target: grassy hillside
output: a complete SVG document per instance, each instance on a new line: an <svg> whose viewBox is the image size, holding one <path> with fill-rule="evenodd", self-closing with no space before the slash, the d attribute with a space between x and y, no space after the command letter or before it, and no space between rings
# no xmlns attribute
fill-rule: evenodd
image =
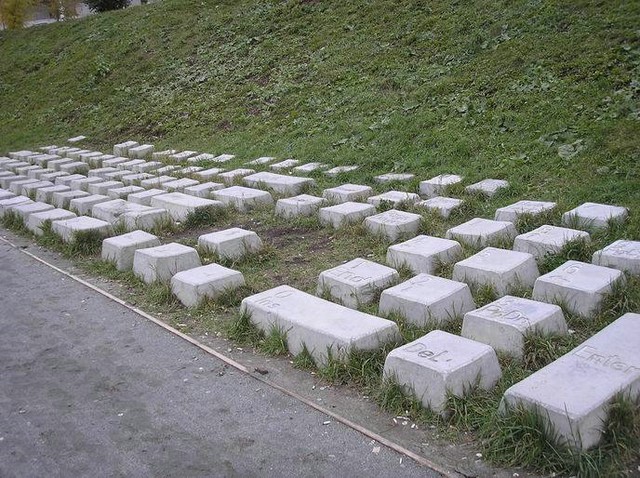
<svg viewBox="0 0 640 478"><path fill-rule="evenodd" d="M399 171L416 172L422 179L443 172L463 173L471 180L493 177L510 179L519 195L535 199L560 200L571 206L586 199L640 207L640 3L611 1L438 1L356 0L348 1L166 0L160 3L62 24L0 34L0 151L63 140L73 134L90 135L94 147L109 148L113 143L130 138L172 148L234 153L245 159L265 155L369 166L365 174Z"/></svg>

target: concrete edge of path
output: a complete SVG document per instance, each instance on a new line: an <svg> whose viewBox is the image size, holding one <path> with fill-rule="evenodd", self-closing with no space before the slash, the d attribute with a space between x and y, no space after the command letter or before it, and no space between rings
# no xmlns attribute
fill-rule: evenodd
<svg viewBox="0 0 640 478"><path fill-rule="evenodd" d="M0 237L2 241L17 250L63 275L81 284L115 302L125 307L129 310L198 348L222 361L228 365L260 382L289 396L330 417L342 424L413 460L417 463L430 469L448 478L457 478L463 476L455 472L444 468L399 444L340 415L295 392L273 382L261 376L251 373L248 368L234 360L204 344L140 309L132 306L117 297L102 289L52 264L32 253L23 249L6 238Z"/></svg>

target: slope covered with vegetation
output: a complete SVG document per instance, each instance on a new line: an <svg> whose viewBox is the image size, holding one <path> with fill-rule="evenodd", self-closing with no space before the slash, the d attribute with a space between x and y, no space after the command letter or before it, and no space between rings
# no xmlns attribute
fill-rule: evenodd
<svg viewBox="0 0 640 478"><path fill-rule="evenodd" d="M166 0L156 4L65 23L0 34L0 151L50 142L81 133L91 137L97 148L131 138L173 148L234 153L245 159L265 155L368 166L369 174L397 171L415 172L422 178L444 172L464 173L469 180L496 177L508 179L524 194L532 198L600 201L640 206L640 133L640 6L637 2L549 1L346 1Z"/></svg>

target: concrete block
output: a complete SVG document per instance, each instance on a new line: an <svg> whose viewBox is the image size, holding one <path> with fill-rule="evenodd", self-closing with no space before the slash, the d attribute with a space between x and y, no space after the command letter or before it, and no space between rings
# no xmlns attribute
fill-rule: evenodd
<svg viewBox="0 0 640 478"><path fill-rule="evenodd" d="M101 256L104 261L111 262L121 271L131 270L133 266L135 250L160 246L160 241L156 236L143 231L137 230L121 235L108 238L103 241Z"/></svg>
<svg viewBox="0 0 640 478"><path fill-rule="evenodd" d="M101 152L93 152L80 155L80 160L86 163L93 168L98 167L98 168L102 166L102 161L105 159L110 159L116 156L111 155L106 155Z"/></svg>
<svg viewBox="0 0 640 478"><path fill-rule="evenodd" d="M14 173L17 173L18 168L29 166L29 163L24 161L12 161L14 162L6 163L3 165L4 169Z"/></svg>
<svg viewBox="0 0 640 478"><path fill-rule="evenodd" d="M445 219L449 217L455 209L459 207L463 204L463 200L454 198L442 197L438 196L427 200L418 202L416 205L438 214Z"/></svg>
<svg viewBox="0 0 640 478"><path fill-rule="evenodd" d="M389 204L393 207L397 207L404 204L409 205L414 204L420 200L420 198L417 194L398 191L389 191L379 195L368 197L367 202L377 207L384 203Z"/></svg>
<svg viewBox="0 0 640 478"><path fill-rule="evenodd" d="M30 171L43 169L38 166L30 165L29 166L25 166L17 168L16 169L16 174L23 175L27 176L29 179L28 175Z"/></svg>
<svg viewBox="0 0 640 478"><path fill-rule="evenodd" d="M246 165L251 166L259 165L263 165L273 161L276 158L272 157L260 157L258 158L253 160L246 163Z"/></svg>
<svg viewBox="0 0 640 478"><path fill-rule="evenodd" d="M83 179L87 177L86 176L79 174L68 174L66 175L57 177L55 180L55 184L58 185L63 185L71 187L70 186L72 181L79 179Z"/></svg>
<svg viewBox="0 0 640 478"><path fill-rule="evenodd" d="M105 195L91 195L81 197L77 197L71 200L69 205L69 209L75 212L81 216L85 216L91 214L92 208L97 204L111 200L112 199Z"/></svg>
<svg viewBox="0 0 640 478"><path fill-rule="evenodd" d="M83 149L76 149L78 150L70 151L72 150L67 150L65 154L68 158L73 160L74 161L79 161L82 154L86 154L92 152L91 150Z"/></svg>
<svg viewBox="0 0 640 478"><path fill-rule="evenodd" d="M47 211L53 209L53 206L45 203L39 202L32 202L12 206L8 209L21 218L22 222L26 225L29 216L34 213L42 212Z"/></svg>
<svg viewBox="0 0 640 478"><path fill-rule="evenodd" d="M198 155L198 152L194 151L185 151L177 153L176 153L169 156L170 160L178 162L185 161L189 158Z"/></svg>
<svg viewBox="0 0 640 478"><path fill-rule="evenodd" d="M47 163L47 167L54 170L55 171L61 171L61 166L65 164L70 164L76 162L72 159L68 158L64 158L50 161Z"/></svg>
<svg viewBox="0 0 640 478"><path fill-rule="evenodd" d="M370 186L351 184L344 184L337 187L325 189L323 192L323 197L332 204L337 204L347 202L353 202L364 201L373 194L373 190Z"/></svg>
<svg viewBox="0 0 640 478"><path fill-rule="evenodd" d="M121 188L110 189L107 194L110 198L117 199L125 199L131 194L140 192L145 191L145 188L137 186L126 186Z"/></svg>
<svg viewBox="0 0 640 478"><path fill-rule="evenodd" d="M587 232L547 225L544 225L536 229L527 233L519 235L515 238L513 249L517 251L526 252L531 254L538 259L542 258L546 255L560 253L563 247L571 241L580 241L590 242L590 237Z"/></svg>
<svg viewBox="0 0 640 478"><path fill-rule="evenodd" d="M431 198L439 196L446 193L448 188L454 185L461 184L463 179L461 176L452 174L443 174L430 179L420 182L419 187L419 194L424 197Z"/></svg>
<svg viewBox="0 0 640 478"><path fill-rule="evenodd" d="M180 167L176 165L167 165L157 169L152 173L156 174L163 175L180 169ZM176 179L178 178L174 178L172 179Z"/></svg>
<svg viewBox="0 0 640 478"><path fill-rule="evenodd" d="M42 180L41 177L42 175L54 172L53 170L49 169L39 169L35 170L32 170L27 173L27 177L30 179L35 179Z"/></svg>
<svg viewBox="0 0 640 478"><path fill-rule="evenodd" d="M56 185L53 186L46 187L37 190L35 199L39 202L45 202L51 204L53 203L53 194L59 192L67 192L71 190L68 186Z"/></svg>
<svg viewBox="0 0 640 478"><path fill-rule="evenodd" d="M483 307L465 314L461 336L492 346L496 352L501 352L521 359L524 354L524 336L532 333L544 335L567 335L568 329L562 310L559 306L512 296L505 296Z"/></svg>
<svg viewBox="0 0 640 478"><path fill-rule="evenodd" d="M297 166L300 162L299 160L291 159L286 159L286 160L276 163L270 165L269 168L275 171L279 171L292 168L292 167Z"/></svg>
<svg viewBox="0 0 640 478"><path fill-rule="evenodd" d="M322 198L305 194L297 196L278 200L276 204L275 212L278 216L286 218L292 218L302 216L311 216L317 213L318 209L327 201Z"/></svg>
<svg viewBox="0 0 640 478"><path fill-rule="evenodd" d="M189 175L204 170L204 168L203 167L195 166L190 166L177 170L176 173L178 174Z"/></svg>
<svg viewBox="0 0 640 478"><path fill-rule="evenodd" d="M202 180L206 181L211 179L217 176L221 173L225 171L225 169L221 168L209 168L211 169L207 169L194 173L194 176Z"/></svg>
<svg viewBox="0 0 640 478"><path fill-rule="evenodd" d="M75 179L70 182L70 188L73 190L80 190L88 192L88 185L92 184L104 182L104 180L100 177L95 176L89 177L79 179Z"/></svg>
<svg viewBox="0 0 640 478"><path fill-rule="evenodd" d="M129 159L125 157L117 157L107 160L103 160L102 164L103 168L109 167L113 168L117 168L118 165L129 161Z"/></svg>
<svg viewBox="0 0 640 478"><path fill-rule="evenodd" d="M490 179L486 179L468 186L465 188L467 192L481 194L489 197L493 197L499 190L504 189L509 187L509 183L504 180Z"/></svg>
<svg viewBox="0 0 640 478"><path fill-rule="evenodd" d="M112 234L112 227L109 223L93 218L85 216L81 216L79 217L62 220L57 220L52 222L52 228L53 232L60 236L64 242L68 243L76 241L76 234L91 231L95 231L102 236L106 237Z"/></svg>
<svg viewBox="0 0 640 478"><path fill-rule="evenodd" d="M35 158L35 164L43 168L48 168L48 164L48 162L53 160L60 159L61 159L61 157L56 155L46 154L44 155L39 155L39 156ZM53 168L49 168L50 169L53 171Z"/></svg>
<svg viewBox="0 0 640 478"><path fill-rule="evenodd" d="M141 158L150 157L154 150L154 145L144 144L130 148L129 147L128 153L129 157L134 158Z"/></svg>
<svg viewBox="0 0 640 478"><path fill-rule="evenodd" d="M137 230L154 231L156 227L160 226L171 221L171 217L166 209L142 206L147 208L143 210L130 210L124 213L121 217L123 221L125 229L129 231Z"/></svg>
<svg viewBox="0 0 640 478"><path fill-rule="evenodd" d="M40 181L33 179L21 179L23 180L15 181L11 182L9 188L10 191L17 195L21 195L24 186L32 183L36 183Z"/></svg>
<svg viewBox="0 0 640 478"><path fill-rule="evenodd" d="M139 173L151 173L160 168L164 166L163 163L156 161L145 161L144 163L140 163L137 165L133 166L132 171Z"/></svg>
<svg viewBox="0 0 640 478"><path fill-rule="evenodd" d="M611 292L615 284L624 280L623 273L619 270L576 261L567 261L566 263L554 270L540 277L536 280L533 292L533 299L545 302L562 304L571 313L591 319L598 313L605 295Z"/></svg>
<svg viewBox="0 0 640 478"><path fill-rule="evenodd" d="M266 191L240 186L232 186L230 187L212 192L213 197L227 206L232 206L241 211L246 211L256 207L273 205L274 201L270 193Z"/></svg>
<svg viewBox="0 0 640 478"><path fill-rule="evenodd" d="M161 175L163 176L154 177L146 179L140 181L140 186L147 188L155 188L159 187L163 184L169 182L175 182L178 178L171 176Z"/></svg>
<svg viewBox="0 0 640 478"><path fill-rule="evenodd" d="M441 263L451 263L462 256L462 246L456 241L423 235L421 235L407 241L390 246L387 251L386 261L391 267L398 268L405 266L409 267L415 274L423 273L430 274L434 274Z"/></svg>
<svg viewBox="0 0 640 478"><path fill-rule="evenodd" d="M146 283L162 282L166 283L170 281L171 277L181 271L190 269L201 266L201 263L197 251L193 248L176 243L171 243L163 245L149 248L137 249L134 254L133 273Z"/></svg>
<svg viewBox="0 0 640 478"><path fill-rule="evenodd" d="M415 277L383 291L380 297L379 314L385 317L393 313L397 313L406 319L410 324L422 327L432 323L440 324L448 322L462 316L476 307L468 285L463 283L427 274L419 274Z"/></svg>
<svg viewBox="0 0 640 478"><path fill-rule="evenodd" d="M67 141L70 143L75 143L80 142L87 139L87 137L85 136L79 135L81 136L76 136L68 139Z"/></svg>
<svg viewBox="0 0 640 478"><path fill-rule="evenodd" d="M353 202L347 202L337 205L321 208L319 211L319 220L321 224L328 225L337 228L347 224L359 223L367 217L376 213L375 206L368 204Z"/></svg>
<svg viewBox="0 0 640 478"><path fill-rule="evenodd" d="M640 275L640 241L618 240L602 249L595 252L592 259L593 264L616 269L626 272L632 275Z"/></svg>
<svg viewBox="0 0 640 478"><path fill-rule="evenodd" d="M94 169L89 171L88 176L91 177L96 177L100 178L105 179L106 174L107 174L119 171L114 167L101 167L103 168Z"/></svg>
<svg viewBox="0 0 640 478"><path fill-rule="evenodd" d="M628 208L587 202L567 212L562 215L562 224L569 227L584 229L598 229L607 228L610 222L624 222L628 215Z"/></svg>
<svg viewBox="0 0 640 478"><path fill-rule="evenodd" d="M117 168L120 170L124 170L133 171L135 167L141 165L146 164L146 161L142 159L135 159L127 161L117 164Z"/></svg>
<svg viewBox="0 0 640 478"><path fill-rule="evenodd" d="M217 264L210 264L179 272L171 278L171 288L173 292L183 305L187 307L194 307L200 304L204 300L208 298L215 299L228 292L245 285L244 277L242 273L222 266Z"/></svg>
<svg viewBox="0 0 640 478"><path fill-rule="evenodd" d="M176 150L168 149L170 150L165 150L157 152L152 153L152 159L155 160L160 160L169 158L170 156L178 153L178 151Z"/></svg>
<svg viewBox="0 0 640 478"><path fill-rule="evenodd" d="M496 293L501 296L519 288L531 289L539 276L539 272L534 258L531 254L509 250L487 247L473 256L458 262L454 265L453 276L454 280L481 286L488 286L493 287Z"/></svg>
<svg viewBox="0 0 640 478"><path fill-rule="evenodd" d="M127 198L127 200L134 203L141 204L147 206L151 206L151 199L155 196L165 194L167 192L159 189L149 189L147 190L130 194Z"/></svg>
<svg viewBox="0 0 640 478"><path fill-rule="evenodd" d="M491 244L506 243L511 244L517 235L517 231L513 223L504 221L496 221L480 218L474 218L462 224L449 229L446 233L446 238L457 240L472 247L483 247Z"/></svg>
<svg viewBox="0 0 640 478"><path fill-rule="evenodd" d="M16 196L11 198L0 200L0 218L4 217L5 213L15 206L25 204L33 203L34 201L25 196Z"/></svg>
<svg viewBox="0 0 640 478"><path fill-rule="evenodd" d="M187 162L192 163L204 162L213 161L216 157L215 155L207 153L203 153L201 154L197 154L188 158L187 157Z"/></svg>
<svg viewBox="0 0 640 478"><path fill-rule="evenodd" d="M560 442L580 450L586 450L598 444L601 440L610 409L610 405L616 395L625 394L632 400L637 400L640 394L640 348L637 341L640 336L640 314L627 313L560 358L507 389L500 408L504 411L510 407L521 406L538 413L558 437Z"/></svg>
<svg viewBox="0 0 640 478"><path fill-rule="evenodd" d="M137 173L121 176L120 180L124 183L125 186L129 186L139 184L143 180L153 178L153 175L146 173Z"/></svg>
<svg viewBox="0 0 640 478"><path fill-rule="evenodd" d="M446 414L447 395L451 394L461 397L473 390L475 385L484 390L490 390L497 384L502 374L496 354L490 346L439 330L435 330L418 339L391 351L386 358L383 373L384 379L392 379L420 401L424 407L441 414Z"/></svg>
<svg viewBox="0 0 640 478"><path fill-rule="evenodd" d="M170 192L183 192L184 188L191 186L194 186L200 184L197 180L187 178L177 179L178 180L169 181L161 183L159 187L164 190Z"/></svg>
<svg viewBox="0 0 640 478"><path fill-rule="evenodd" d="M58 208L69 209L71 205L71 201L77 198L81 198L89 196L89 193L82 191L77 191L69 190L67 191L63 191L53 192L52 197L51 204Z"/></svg>
<svg viewBox="0 0 640 478"><path fill-rule="evenodd" d="M268 172L259 172L259 173L248 175L243 180L247 186L258 188L270 188L275 192L287 196L293 196L301 194L305 188L312 186L314 184L314 180L310 178L292 176L276 174Z"/></svg>
<svg viewBox="0 0 640 478"><path fill-rule="evenodd" d="M9 191L3 190L5 189L0 189L0 200L8 199L12 198L16 196L15 194Z"/></svg>
<svg viewBox="0 0 640 478"><path fill-rule="evenodd" d="M258 252L263 246L262 242L258 235L254 232L238 228L231 228L224 230L202 235L198 239L198 246L205 250L212 252L222 259L238 260L246 255Z"/></svg>
<svg viewBox="0 0 640 478"><path fill-rule="evenodd" d="M223 205L220 201L216 201L208 199L196 197L181 193L168 193L151 197L150 205L154 207L166 209L172 218L177 221L184 221L190 213L194 212L201 208L212 207L222 207Z"/></svg>
<svg viewBox="0 0 640 478"><path fill-rule="evenodd" d="M10 187L11 183L18 181L22 181L29 178L21 175L15 175L11 176L7 176L0 178L0 184L3 189L11 191Z"/></svg>
<svg viewBox="0 0 640 478"><path fill-rule="evenodd" d="M42 174L39 179L41 180L45 180L54 182L54 184L57 184L58 179L64 178L65 177L70 175L66 172L56 171L52 173Z"/></svg>
<svg viewBox="0 0 640 478"><path fill-rule="evenodd" d="M516 223L520 217L527 215L528 216L538 216L552 211L557 207L557 203L553 202L535 201L522 200L508 206L497 209L495 215L494 219L498 221L507 221Z"/></svg>
<svg viewBox="0 0 640 478"><path fill-rule="evenodd" d="M307 174L323 169L327 168L326 164L318 162L312 162L297 166L292 169L296 173L303 174Z"/></svg>
<svg viewBox="0 0 640 478"><path fill-rule="evenodd" d="M378 292L396 283L399 279L399 273L394 269L362 258L358 258L338 266L321 272L318 279L317 294L322 295L327 294L347 307L356 309L362 304L367 304L372 302Z"/></svg>
<svg viewBox="0 0 640 478"><path fill-rule="evenodd" d="M66 172L70 174L70 175L75 174L87 174L89 170L89 165L81 161L76 161L60 165L60 171Z"/></svg>
<svg viewBox="0 0 640 478"><path fill-rule="evenodd" d="M122 199L114 199L96 204L92 207L91 214L95 218L103 220L113 225L121 223L123 219L122 217L125 213L134 212L147 211L153 209L151 207L129 202Z"/></svg>
<svg viewBox="0 0 640 478"><path fill-rule="evenodd" d="M234 159L236 155L228 154L222 154L217 156L210 160L213 162L221 163L230 161Z"/></svg>
<svg viewBox="0 0 640 478"><path fill-rule="evenodd" d="M183 192L186 194L198 197L207 198L211 197L211 192L225 188L224 184L211 182L203 183L191 186L185 187Z"/></svg>
<svg viewBox="0 0 640 478"><path fill-rule="evenodd" d="M22 188L21 194L31 197L35 197L37 190L47 187L53 186L53 183L49 181L37 181L37 182L24 185Z"/></svg>
<svg viewBox="0 0 640 478"><path fill-rule="evenodd" d="M139 143L134 141L127 141L122 143L114 145L113 150L113 154L116 156L127 156L129 150L132 148L139 146Z"/></svg>
<svg viewBox="0 0 640 478"><path fill-rule="evenodd" d="M325 170L325 175L329 176L330 177L336 177L341 174L343 174L357 170L360 167L356 165L350 165L346 166L340 166L332 168L326 171Z"/></svg>
<svg viewBox="0 0 640 478"><path fill-rule="evenodd" d="M119 170L117 171L105 174L104 177L105 181L122 181L122 177L129 176L133 173L127 170Z"/></svg>
<svg viewBox="0 0 640 478"><path fill-rule="evenodd" d="M13 152L9 152L9 157L13 159L26 158L36 153L32 152L34 151L26 150L20 150L22 151Z"/></svg>
<svg viewBox="0 0 640 478"><path fill-rule="evenodd" d="M385 184L395 182L407 182L413 179L416 175L412 174L388 173L380 175L374 177L374 181L381 184Z"/></svg>
<svg viewBox="0 0 640 478"><path fill-rule="evenodd" d="M367 350L378 350L386 344L400 341L400 336L397 325L391 321L353 310L308 294L285 285L245 298L241 303L241 313L249 314L251 322L267 334L273 329L286 331L287 346L290 353L296 356L305 349L310 353L317 365L321 367L327 364L328 352L336 360L346 360L350 351Z"/></svg>
<svg viewBox="0 0 640 478"><path fill-rule="evenodd" d="M219 178L222 179L225 184L230 185L234 184L235 181L246 176L254 174L256 170L250 169L245 169L241 168L239 169L235 169L227 172L223 172L218 175Z"/></svg>
<svg viewBox="0 0 640 478"><path fill-rule="evenodd" d="M420 215L392 209L388 211L365 218L364 223L365 228L373 234L379 235L383 236L386 240L393 242L400 238L407 238L415 236L418 232L422 218Z"/></svg>
<svg viewBox="0 0 640 478"><path fill-rule="evenodd" d="M124 187L123 183L119 181L104 181L104 182L89 184L88 187L88 191L90 194L101 195L108 195L109 190L116 189Z"/></svg>
<svg viewBox="0 0 640 478"><path fill-rule="evenodd" d="M35 235L43 235L42 227L46 221L54 222L53 221L75 218L75 214L64 209L56 208L44 211L33 213L28 216L26 223L26 227Z"/></svg>

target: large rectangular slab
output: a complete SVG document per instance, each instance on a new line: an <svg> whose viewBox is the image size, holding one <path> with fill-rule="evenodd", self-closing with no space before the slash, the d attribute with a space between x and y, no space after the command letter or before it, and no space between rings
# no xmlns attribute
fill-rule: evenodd
<svg viewBox="0 0 640 478"><path fill-rule="evenodd" d="M350 350L378 350L386 343L398 341L400 337L398 327L394 322L347 308L300 291L292 287L284 285L246 298L242 301L241 312L250 314L250 320L260 329L267 333L274 327L286 332L287 347L293 355L300 354L305 346L318 365L326 365L329 349L334 358L345 359Z"/></svg>
<svg viewBox="0 0 640 478"><path fill-rule="evenodd" d="M177 221L184 221L190 213L194 212L201 208L210 207L222 207L223 205L220 201L216 201L208 199L192 196L182 193L169 193L160 195L152 196L150 206L166 209L172 218Z"/></svg>
<svg viewBox="0 0 640 478"><path fill-rule="evenodd" d="M244 177L244 183L249 186L259 188L264 187L269 188L279 194L294 196L302 193L304 188L314 184L314 179L308 178L284 175L267 172L261 172Z"/></svg>
<svg viewBox="0 0 640 478"><path fill-rule="evenodd" d="M555 432L561 441L577 449L588 449L600 443L611 400L619 393L629 393L632 400L640 397L640 314L627 313L565 355L509 388L504 394L502 407L520 405L537 412Z"/></svg>

